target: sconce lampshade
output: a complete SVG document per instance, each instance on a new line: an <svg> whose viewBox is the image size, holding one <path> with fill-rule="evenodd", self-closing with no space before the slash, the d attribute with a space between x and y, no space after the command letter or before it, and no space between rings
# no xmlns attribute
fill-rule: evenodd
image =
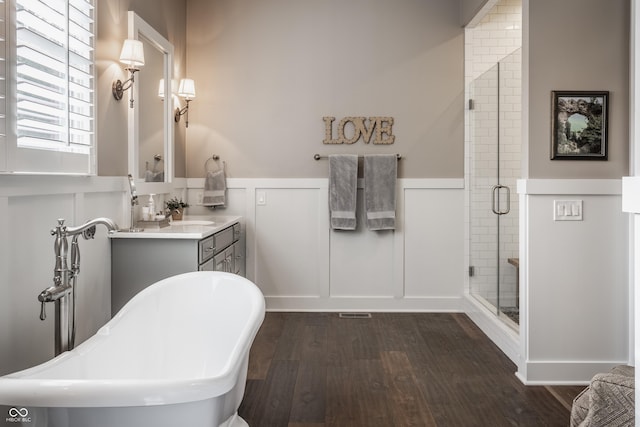
<svg viewBox="0 0 640 427"><path fill-rule="evenodd" d="M194 80L190 79L181 79L180 82L178 92L179 96L184 98L190 100L194 99L196 95L195 90L195 85Z"/></svg>
<svg viewBox="0 0 640 427"><path fill-rule="evenodd" d="M138 40L130 39L126 39L123 44L122 50L120 56L120 62L130 67L135 68L141 67L145 65L144 55L144 51L142 42Z"/></svg>

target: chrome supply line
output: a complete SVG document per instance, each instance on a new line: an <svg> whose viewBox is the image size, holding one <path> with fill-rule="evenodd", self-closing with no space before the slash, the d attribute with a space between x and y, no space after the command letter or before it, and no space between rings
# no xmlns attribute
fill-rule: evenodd
<svg viewBox="0 0 640 427"><path fill-rule="evenodd" d="M53 285L43 290L38 296L38 300L41 304L40 319L44 321L46 317L45 303L50 302L55 302L55 355L73 349L75 340L75 289L77 278L80 272L80 253L77 239L81 236L86 240L93 239L95 235L97 225L102 224L111 232L118 231L118 225L110 219L101 217L92 220L78 227L67 227L64 223L65 219L58 219L58 225L51 231L51 235L55 236L54 247L55 261ZM72 237L70 254L68 237ZM70 257L71 269L67 264Z"/></svg>

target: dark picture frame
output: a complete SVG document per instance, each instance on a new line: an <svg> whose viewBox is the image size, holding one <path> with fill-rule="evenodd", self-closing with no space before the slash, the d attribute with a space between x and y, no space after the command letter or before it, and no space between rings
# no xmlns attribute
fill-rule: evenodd
<svg viewBox="0 0 640 427"><path fill-rule="evenodd" d="M608 113L609 91L552 91L552 109L551 160L608 160Z"/></svg>

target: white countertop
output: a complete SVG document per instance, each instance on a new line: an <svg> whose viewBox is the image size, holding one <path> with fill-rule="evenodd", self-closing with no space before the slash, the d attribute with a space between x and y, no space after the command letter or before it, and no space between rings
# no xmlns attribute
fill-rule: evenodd
<svg viewBox="0 0 640 427"><path fill-rule="evenodd" d="M234 224L240 222L241 216L201 216L184 216L182 221L171 221L168 227L148 229L138 232L129 232L127 228L115 233L109 234L109 238L162 239L200 239L205 238ZM214 223L205 225L198 224L198 222L205 222L205 221Z"/></svg>

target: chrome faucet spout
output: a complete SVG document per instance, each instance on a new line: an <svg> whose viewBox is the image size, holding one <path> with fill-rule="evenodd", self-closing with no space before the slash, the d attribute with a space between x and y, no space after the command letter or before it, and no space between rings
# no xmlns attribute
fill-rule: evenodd
<svg viewBox="0 0 640 427"><path fill-rule="evenodd" d="M101 217L89 221L78 227L67 227L64 223L65 219L58 219L58 224L50 233L55 236L54 247L55 261L53 285L43 290L38 296L38 300L41 304L40 319L46 320L45 304L49 302L55 302L55 355L73 349L75 337L75 284L80 271L80 253L78 243L78 239L81 234L84 239L94 239L97 225L104 225L110 233L118 232L118 226L114 221L108 218ZM70 255L68 239L70 235L72 238ZM71 259L71 268L69 268L68 260L69 255Z"/></svg>
<svg viewBox="0 0 640 427"><path fill-rule="evenodd" d="M82 225L77 227L68 227L66 230L66 234L70 236L82 233L86 240L92 238L95 233L95 225L101 224L105 226L111 234L112 233L118 231L119 229L116 223L112 220L108 218L102 217L98 217L100 218L93 219Z"/></svg>

